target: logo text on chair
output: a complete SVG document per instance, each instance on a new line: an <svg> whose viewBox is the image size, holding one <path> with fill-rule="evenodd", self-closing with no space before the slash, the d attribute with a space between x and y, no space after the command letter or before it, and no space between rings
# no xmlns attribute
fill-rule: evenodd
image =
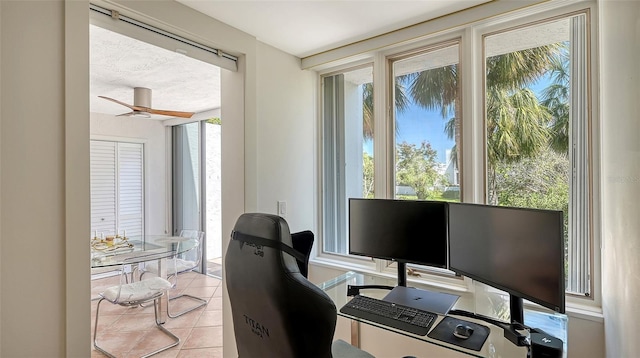
<svg viewBox="0 0 640 358"><path fill-rule="evenodd" d="M261 337L261 338L265 338L265 335L268 339L269 337L269 331L266 327L255 320L245 315L244 314L245 319L245 323L250 326L252 332Z"/></svg>

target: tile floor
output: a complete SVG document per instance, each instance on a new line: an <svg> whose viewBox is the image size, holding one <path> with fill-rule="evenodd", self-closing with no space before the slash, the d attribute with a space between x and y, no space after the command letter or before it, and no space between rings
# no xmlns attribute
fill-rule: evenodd
<svg viewBox="0 0 640 358"><path fill-rule="evenodd" d="M186 273L179 276L177 287L169 291L171 297L183 292L209 300L208 305L177 318L168 318L164 326L181 339L179 345L154 356L159 358L222 357L222 288L220 279L196 273ZM98 324L98 345L120 358L138 357L169 343L169 338L158 330L155 326L153 306L128 308L112 304L105 300L101 303ZM92 297L97 297L99 292L117 283L120 276L92 280ZM176 312L196 302L187 298L181 298L171 302L172 312ZM92 301L92 342L92 357L106 357L93 347L93 331L97 301Z"/></svg>

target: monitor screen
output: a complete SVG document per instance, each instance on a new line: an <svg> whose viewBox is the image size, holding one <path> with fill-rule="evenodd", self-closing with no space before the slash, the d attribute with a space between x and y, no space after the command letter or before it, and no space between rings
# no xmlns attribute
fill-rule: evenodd
<svg viewBox="0 0 640 358"><path fill-rule="evenodd" d="M450 270L505 291L511 295L534 302L561 313L565 312L564 248L563 213L559 211L517 208L475 204L449 203L449 236Z"/></svg>
<svg viewBox="0 0 640 358"><path fill-rule="evenodd" d="M404 263L411 263L446 268L448 255L447 251L446 202L398 200L388 199L368 199L350 198L349 203L349 254L392 260Z"/></svg>

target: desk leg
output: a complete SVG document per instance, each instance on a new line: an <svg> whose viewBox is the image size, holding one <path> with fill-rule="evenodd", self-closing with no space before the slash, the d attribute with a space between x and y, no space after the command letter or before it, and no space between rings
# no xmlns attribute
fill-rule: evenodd
<svg viewBox="0 0 640 358"><path fill-rule="evenodd" d="M359 321L353 320L351 320L351 344L355 347L360 348L360 344L359 325Z"/></svg>

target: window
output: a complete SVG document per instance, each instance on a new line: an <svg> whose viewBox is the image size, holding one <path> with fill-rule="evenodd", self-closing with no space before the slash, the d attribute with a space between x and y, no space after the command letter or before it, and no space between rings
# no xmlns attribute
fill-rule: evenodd
<svg viewBox="0 0 640 358"><path fill-rule="evenodd" d="M324 213L324 230L323 251L331 253L348 254L347 238L348 198L374 197L374 175L373 144L374 132L372 66L368 66L322 77L323 91L323 141Z"/></svg>
<svg viewBox="0 0 640 358"><path fill-rule="evenodd" d="M487 199L488 204L558 210L565 212L565 235L567 292L590 293L589 274L589 227L589 165L587 129L589 125L589 107L587 81L587 37L586 14L579 14L529 26L497 32L484 36L485 68L485 121L486 125Z"/></svg>
<svg viewBox="0 0 640 358"><path fill-rule="evenodd" d="M563 14L557 9L546 15L528 9L525 15L510 14L500 18L490 19L429 37L371 53L373 65L347 71L333 71L322 75L322 200L321 221L323 230L320 256L349 262L346 206L348 197L360 197L481 202L490 204L561 210L565 213L566 291L589 297L592 293L593 232L594 192L593 154L598 150L592 142L591 112L596 106L589 84L592 78L590 11L572 5L573 12ZM389 264L376 260L375 270L384 271ZM438 278L431 275L421 275L429 280ZM374 132L373 123L379 124Z"/></svg>
<svg viewBox="0 0 640 358"><path fill-rule="evenodd" d="M394 164L395 190L393 196L398 199L460 201L459 158L458 151L460 147L461 109L458 72L459 65L459 44L455 42L445 44L413 54L390 59L394 84L393 91L393 136L395 145Z"/></svg>

